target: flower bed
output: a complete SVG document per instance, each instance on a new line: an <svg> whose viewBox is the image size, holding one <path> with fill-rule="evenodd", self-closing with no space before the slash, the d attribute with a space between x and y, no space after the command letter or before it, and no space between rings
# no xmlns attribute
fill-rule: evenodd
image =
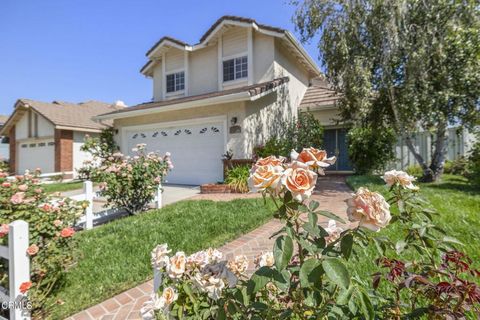
<svg viewBox="0 0 480 320"><path fill-rule="evenodd" d="M200 187L200 193L205 194L224 193L232 193L232 190L228 185L224 184L202 184Z"/></svg>
<svg viewBox="0 0 480 320"><path fill-rule="evenodd" d="M442 228L434 224L434 213L418 195L419 189L413 184L414 178L402 172L394 171L386 172L383 178L390 190L388 200L378 193L361 187L348 201L347 217L358 226L344 231L337 227L335 221L345 222L330 212L318 210L319 204L309 200L319 174L336 160L328 157L324 151L308 148L299 153L292 153L292 163L285 163L283 159L272 157L260 159L254 167L249 181L250 189L272 199L277 208L274 216L284 221L284 227L273 235L276 239L272 252L263 253L256 260L257 270L250 279L244 274L246 262L245 256L238 256L229 261L224 260L218 251L211 249L186 256L182 251L171 255L166 244L157 246L152 253L152 264L160 275L158 292L144 306L141 313L145 320L155 317L217 319L264 319L383 318L396 319L424 316L430 318L460 318L478 315L480 308L480 290L474 279L480 276L480 272L472 268L470 259L454 248L459 241L446 235ZM356 260L365 248L371 246L377 247L377 271L370 280L355 277L355 267L347 268L347 260ZM377 236L376 232L394 223L406 234L403 240L394 243L385 237ZM317 224L318 214L332 219L326 229ZM421 252L418 259L407 261L412 252Z"/></svg>
<svg viewBox="0 0 480 320"><path fill-rule="evenodd" d="M30 244L26 253L31 259L31 282L22 283L20 291L26 294L30 305L33 318L44 318L52 306L46 304L47 297L63 285L62 281L66 270L76 263L76 258L74 251L76 244L73 236L75 232L72 227L77 217L81 214L86 205L84 202L75 202L68 199L54 200L46 194L38 178L39 171L31 175L28 171L22 176L18 176L11 180L7 180L7 173L0 170L0 202L1 206L0 215L0 244L4 245L8 240L8 224L16 220L23 220L29 223L29 236ZM7 288L8 278L8 264L0 262L0 285Z"/></svg>

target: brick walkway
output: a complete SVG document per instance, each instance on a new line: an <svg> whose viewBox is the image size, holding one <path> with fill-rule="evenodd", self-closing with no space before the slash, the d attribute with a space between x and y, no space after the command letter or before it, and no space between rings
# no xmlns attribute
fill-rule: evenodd
<svg viewBox="0 0 480 320"><path fill-rule="evenodd" d="M73 316L67 319L76 320L84 320L99 319L103 320L112 319L140 319L139 311L143 304L149 297L153 290L153 285L151 280L141 285L133 288ZM269 239L270 235L281 228L282 224L277 220L271 220L262 226L219 248L229 260L236 255L244 254L249 258L250 264L249 269L253 270L253 258L263 251L271 251L273 246L274 239ZM312 198L320 202L320 209L328 210L346 219L346 205L344 200L348 198L351 191L345 183L344 176L330 176L319 179L316 190ZM201 195L195 196L190 199L209 199L217 201L226 200L230 200L237 197L233 194L219 195ZM328 219L319 216L319 223L325 226Z"/></svg>

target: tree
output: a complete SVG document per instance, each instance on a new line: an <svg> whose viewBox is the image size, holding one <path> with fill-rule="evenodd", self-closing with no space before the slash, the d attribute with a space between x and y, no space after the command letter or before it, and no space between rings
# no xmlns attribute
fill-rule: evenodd
<svg viewBox="0 0 480 320"><path fill-rule="evenodd" d="M315 35L320 34L319 48L326 75L335 90L342 93L339 104L341 118L362 126L367 123L373 127L377 124L391 126L397 134L405 137L408 147L422 168L425 181L434 181L442 174L447 150L447 129L450 124L471 127L479 117L480 85L480 23L478 2L474 0L430 0L420 1L414 0L364 1L346 0L305 0L292 2L297 5L294 21L304 41L312 39ZM434 138L432 158L429 164L416 150L412 140L418 129L429 130Z"/></svg>

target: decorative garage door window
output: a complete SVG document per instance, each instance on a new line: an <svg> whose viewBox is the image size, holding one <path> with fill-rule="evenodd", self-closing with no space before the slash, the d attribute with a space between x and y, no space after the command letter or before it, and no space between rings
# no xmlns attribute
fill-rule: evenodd
<svg viewBox="0 0 480 320"><path fill-rule="evenodd" d="M223 180L223 165L221 160L222 156L225 152L225 147L224 124L216 122L208 123L194 125L178 126L167 128L150 128L128 131L126 135L127 143L123 152L128 154L132 154L132 150L138 143L145 143L148 152L171 153L174 168L167 177L167 182L171 183L188 184L215 183Z"/></svg>
<svg viewBox="0 0 480 320"><path fill-rule="evenodd" d="M168 137L169 133L166 131L154 131L153 133L149 131L143 131L145 132L135 133L131 134L131 139L138 139L142 138L144 139L149 137L150 136L153 138L162 138L158 136L160 135L164 137ZM183 134L187 135L191 135L196 131L192 131L192 129L176 129L174 130L169 130L171 136L172 133L174 137L175 136L178 136ZM221 132L219 128L220 127L213 126L209 128L204 127L204 128L199 129L198 134L204 134L208 132L210 132L213 134L218 134Z"/></svg>

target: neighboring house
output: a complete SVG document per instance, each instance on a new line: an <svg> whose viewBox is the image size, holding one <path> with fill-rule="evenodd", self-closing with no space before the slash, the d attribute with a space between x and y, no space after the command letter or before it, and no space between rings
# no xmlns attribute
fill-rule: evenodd
<svg viewBox="0 0 480 320"><path fill-rule="evenodd" d="M96 101L89 101L78 104L60 101L49 103L20 98L15 104L13 112L0 131L0 135L8 135L9 139L10 169L12 173L21 174L27 170L34 170L38 168L44 173L61 173L68 178L75 174L74 170L81 167L84 160L88 159L89 155L79 149L84 143L85 134L96 135L109 125L109 122L99 123L92 120L94 116L123 108L123 103L118 103L113 105Z"/></svg>
<svg viewBox="0 0 480 320"><path fill-rule="evenodd" d="M8 161L9 157L9 146L8 137L4 136L5 135L0 135L0 161ZM0 115L0 130L2 129L4 125L8 118L8 116Z"/></svg>
<svg viewBox="0 0 480 320"><path fill-rule="evenodd" d="M100 121L112 121L118 132L115 138L123 153L127 153L139 143L146 143L149 151L170 152L175 167L166 179L171 183L194 184L223 181L222 154L232 149L234 159L251 159L254 147L262 144L281 130L281 120L289 120L295 117L299 111L310 109L327 128L325 145L330 152L336 154L340 159L334 170L350 170L346 151L345 131L335 125L334 93L314 80L322 75L316 64L290 32L279 28L259 24L255 20L231 16L224 16L214 23L195 46L169 37L162 37L147 53L148 62L140 72L153 80L153 101L94 117Z"/></svg>

